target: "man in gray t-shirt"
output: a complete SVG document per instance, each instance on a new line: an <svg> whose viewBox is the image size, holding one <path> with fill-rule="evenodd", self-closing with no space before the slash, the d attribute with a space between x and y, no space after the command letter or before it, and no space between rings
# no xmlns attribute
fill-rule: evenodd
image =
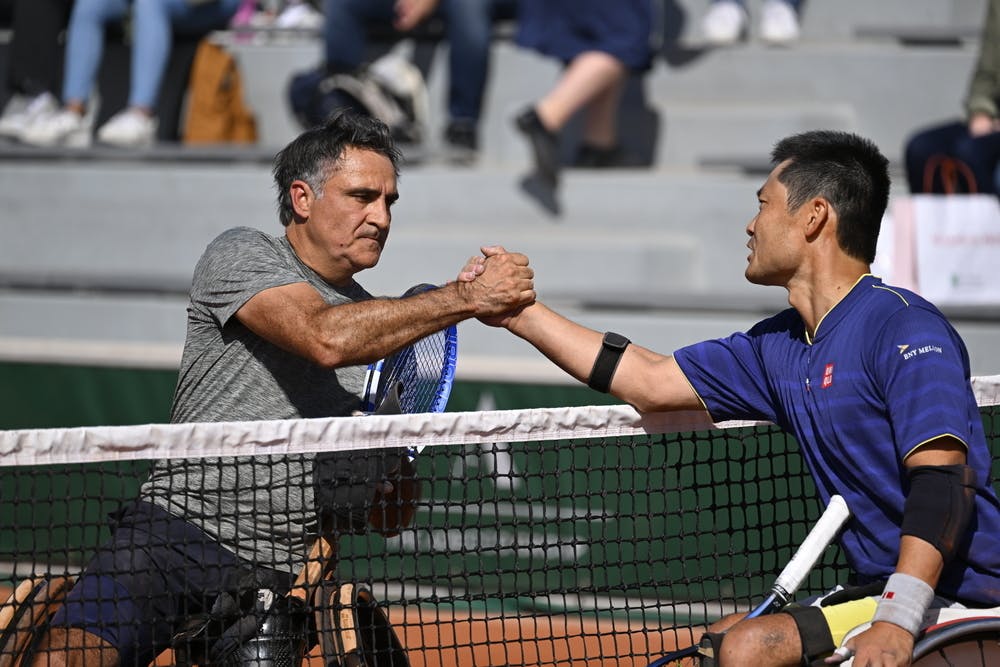
<svg viewBox="0 0 1000 667"><path fill-rule="evenodd" d="M389 232L392 205L396 201L399 154L384 123L368 117L345 112L297 137L275 157L274 172L283 237L275 237L242 226L229 230L211 242L194 271L187 334L172 414L173 422L258 420L349 415L359 408L363 367L429 334L468 318L488 318L492 323L534 301L533 274L524 255L488 248L465 264L454 283L412 297L393 299L373 298L353 280L357 273L377 264ZM136 504L122 512L112 542L93 559L55 618L41 650L60 649L51 656L75 664L148 664L168 643L186 617L208 607L223 585L248 569L290 577L306 562L310 545L321 531L313 496L313 461L308 455L160 461L155 464ZM329 483L338 484L353 475L335 471ZM373 498L379 481L361 490Z"/></svg>
<svg viewBox="0 0 1000 667"><path fill-rule="evenodd" d="M287 237L275 237L241 226L224 232L210 244L195 269L188 312L188 331L172 413L173 422L258 420L348 415L359 408L364 365L325 368L272 343L250 330L236 314L255 295L269 289L303 282L316 290L327 304L356 303L372 298L354 280L342 287L329 284L297 257ZM192 522L225 547L242 558L280 570L290 570L300 565L309 543L319 532L313 493L312 455L229 459L164 459L155 464L140 497Z"/></svg>

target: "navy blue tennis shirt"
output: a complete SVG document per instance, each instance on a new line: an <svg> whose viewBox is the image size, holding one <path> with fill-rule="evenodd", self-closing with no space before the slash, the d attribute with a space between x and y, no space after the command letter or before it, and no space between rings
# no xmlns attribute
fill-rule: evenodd
<svg viewBox="0 0 1000 667"><path fill-rule="evenodd" d="M1000 605L1000 506L990 478L991 459L971 384L968 354L962 339L937 308L911 291L884 285L879 278L866 274L820 322L812 336L793 307L755 325L747 332L682 348L674 354L677 362L714 420L746 419L771 421L796 437L824 504L835 494L843 495L853 515L840 541L851 567L864 579L886 578L895 571L905 497L909 485L903 462L917 448L938 436L951 435L966 444L968 464L978 472L976 508L969 535L943 573L937 593L971 605Z"/></svg>

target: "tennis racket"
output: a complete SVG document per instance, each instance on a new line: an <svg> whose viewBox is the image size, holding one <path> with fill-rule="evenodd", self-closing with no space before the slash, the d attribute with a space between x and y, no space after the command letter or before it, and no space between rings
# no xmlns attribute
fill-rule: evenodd
<svg viewBox="0 0 1000 667"><path fill-rule="evenodd" d="M368 366L363 387L362 408L366 413L383 414L412 414L426 412L444 412L453 384L457 359L457 327L452 325L440 331L418 340L393 354ZM304 588L310 596L330 569L336 554L336 545L326 536L319 536L292 588ZM403 293L403 298L436 289L433 284L417 284ZM420 451L408 452L411 459Z"/></svg>
<svg viewBox="0 0 1000 667"><path fill-rule="evenodd" d="M365 377L362 409L368 413L375 412L389 391L398 385L400 396L399 412L405 414L432 412L444 412L453 384L457 358L457 327L452 325L417 341L386 358L369 365ZM438 287L428 284L419 284L407 290L402 296L406 297L432 290Z"/></svg>
<svg viewBox="0 0 1000 667"><path fill-rule="evenodd" d="M406 414L441 412L445 410L452 389L457 361L457 326L451 325L403 348L390 356L369 365L366 372L362 402L362 410L367 413ZM438 288L429 284L418 284L406 291L402 296L406 297ZM398 405L387 404L384 409L379 410L387 396L393 397L394 391L398 391ZM409 451L411 459L420 451Z"/></svg>
<svg viewBox="0 0 1000 667"><path fill-rule="evenodd" d="M842 496L834 495L823 514L773 584L766 599L744 617L752 618L777 612L786 605L805 579L825 549L832 541L851 514ZM648 667L664 667L672 662L697 655L701 646L694 645L669 654L651 663Z"/></svg>

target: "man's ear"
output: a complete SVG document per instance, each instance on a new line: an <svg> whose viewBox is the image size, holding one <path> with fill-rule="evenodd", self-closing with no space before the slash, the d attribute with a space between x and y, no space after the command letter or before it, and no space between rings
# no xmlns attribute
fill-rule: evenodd
<svg viewBox="0 0 1000 667"><path fill-rule="evenodd" d="M806 219L806 234L810 237L814 237L822 231L832 220L835 215L833 210L828 200L823 197L816 196L803 204L802 211L803 215Z"/></svg>
<svg viewBox="0 0 1000 667"><path fill-rule="evenodd" d="M305 181L299 180L294 180L290 186L290 197L293 210L297 217L302 218L308 218L311 211L311 205L315 199L315 195L311 187Z"/></svg>

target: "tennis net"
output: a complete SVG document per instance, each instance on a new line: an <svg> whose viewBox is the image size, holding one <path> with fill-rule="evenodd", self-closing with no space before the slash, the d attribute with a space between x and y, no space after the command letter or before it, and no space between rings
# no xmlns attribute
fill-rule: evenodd
<svg viewBox="0 0 1000 667"><path fill-rule="evenodd" d="M697 413L639 414L627 405L258 422L177 424L0 431L0 588L22 601L41 582L76 576L110 536L108 517L131 504L155 460L185 460L193 489L203 480L196 473L238 458L276 472L264 492L278 509L268 518L249 516L279 530L289 489L315 482L290 473L289 460L310 460L326 452L344 452L348 460L366 460L375 453L422 448L414 463L421 490L412 523L392 537L371 530L335 532L336 558L318 589L371 591L343 605L358 612L355 623L370 623L372 607L385 612L411 665L644 665L675 646L693 643L706 623L757 603L823 510L795 443L772 424L751 422L712 423ZM188 606L169 609L170 619L204 622L203 652L240 613L262 619L260 601L244 591L270 587L282 593L289 585L244 578L185 592ZM0 610L0 663L16 651L45 649L38 641L58 604L59 592L50 604L9 604ZM994 480L1000 464L1000 375L973 380L994 459ZM832 545L809 575L799 594L818 593L843 580L846 568L838 549ZM173 664L198 650L178 643L175 627L157 643L157 664ZM314 543L307 539L280 563L280 548L268 553L280 571L297 573ZM321 632L308 635L308 664L326 664L323 652L346 651L344 643L316 643ZM337 596L309 595L308 620L318 629L328 604ZM219 620L218 599L232 587L238 610ZM368 651L394 653L374 632L359 641ZM244 516L209 518L212 525L249 520ZM204 516L207 499L192 516Z"/></svg>

